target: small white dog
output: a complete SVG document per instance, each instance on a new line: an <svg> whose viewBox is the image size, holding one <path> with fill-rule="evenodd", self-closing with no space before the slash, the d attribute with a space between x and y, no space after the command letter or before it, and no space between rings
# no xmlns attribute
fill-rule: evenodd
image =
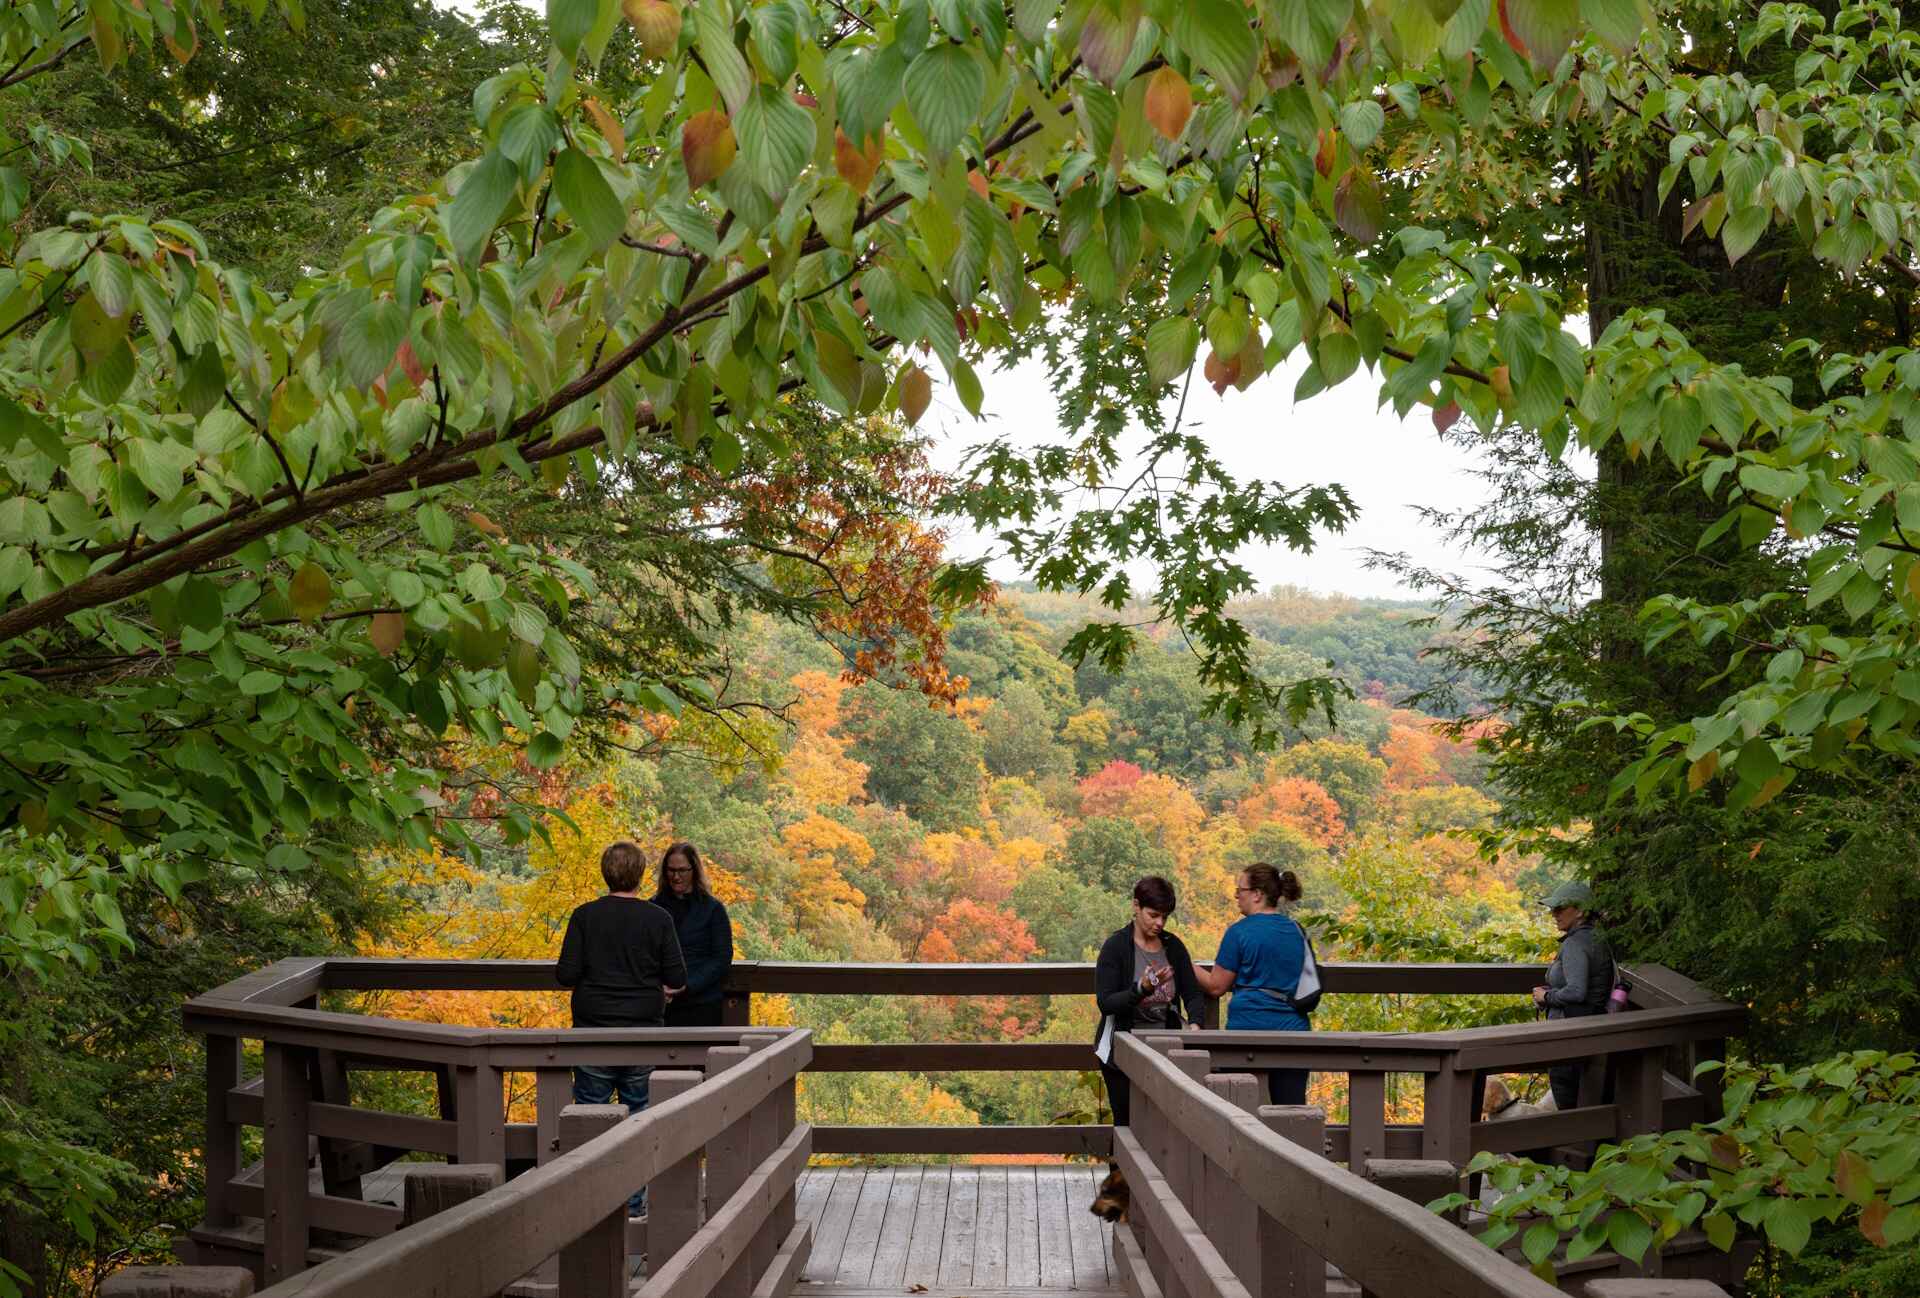
<svg viewBox="0 0 1920 1298"><path fill-rule="evenodd" d="M1487 1079L1484 1094L1483 1121L1500 1122L1547 1115L1558 1110L1550 1090L1545 1092L1538 1101L1527 1101L1499 1075ZM1493 1185L1491 1176L1482 1176L1478 1206L1481 1212L1488 1212L1505 1195Z"/></svg>

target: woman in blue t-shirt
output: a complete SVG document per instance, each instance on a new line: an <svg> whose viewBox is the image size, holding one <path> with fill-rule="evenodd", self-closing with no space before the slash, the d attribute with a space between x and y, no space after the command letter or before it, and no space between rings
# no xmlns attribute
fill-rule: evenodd
<svg viewBox="0 0 1920 1298"><path fill-rule="evenodd" d="M1293 1006L1292 997L1300 982L1309 949L1305 935L1298 923L1280 910L1281 903L1298 901L1303 893L1295 873L1262 863L1249 866L1236 878L1236 900L1243 917L1226 931L1211 969L1196 968L1196 977L1205 991L1214 998L1232 992L1226 1023L1227 1030L1309 1030L1309 1018ZM1270 1102L1277 1105L1304 1105L1308 1075L1304 1069L1273 1069L1268 1076Z"/></svg>

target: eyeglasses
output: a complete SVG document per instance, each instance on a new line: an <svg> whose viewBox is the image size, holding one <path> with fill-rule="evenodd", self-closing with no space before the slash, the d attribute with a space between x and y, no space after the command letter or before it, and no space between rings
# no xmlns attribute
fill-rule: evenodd
<svg viewBox="0 0 1920 1298"><path fill-rule="evenodd" d="M1234 890L1236 895L1243 894L1249 892L1256 892L1260 890L1250 885L1245 887L1238 887Z"/></svg>

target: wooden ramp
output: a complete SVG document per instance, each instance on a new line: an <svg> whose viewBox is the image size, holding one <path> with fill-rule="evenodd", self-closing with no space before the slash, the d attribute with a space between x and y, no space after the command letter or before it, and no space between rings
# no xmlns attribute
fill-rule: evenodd
<svg viewBox="0 0 1920 1298"><path fill-rule="evenodd" d="M891 1298L920 1292L934 1298L994 1295L1004 1298L1070 1291L1119 1298L1122 1287L1112 1256L1112 1226L1088 1213L1104 1168L1088 1164L810 1168L800 1177L797 1214L814 1225L811 1257L795 1292L796 1298Z"/></svg>

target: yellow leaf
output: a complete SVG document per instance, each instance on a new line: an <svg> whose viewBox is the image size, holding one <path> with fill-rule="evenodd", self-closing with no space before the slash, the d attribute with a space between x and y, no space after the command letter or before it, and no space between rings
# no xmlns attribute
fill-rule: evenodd
<svg viewBox="0 0 1920 1298"><path fill-rule="evenodd" d="M627 20L636 32L643 50L648 57L656 59L670 59L676 54L682 24L680 8L670 0L623 0L622 9Z"/></svg>
<svg viewBox="0 0 1920 1298"><path fill-rule="evenodd" d="M1688 786L1691 791L1697 791L1711 779L1718 767L1719 754L1716 750L1707 753L1690 765L1688 773Z"/></svg>
<svg viewBox="0 0 1920 1298"><path fill-rule="evenodd" d="M899 387L899 410L909 427L914 427L929 405L931 396L931 381L928 373L916 364L909 362L901 376Z"/></svg>
<svg viewBox="0 0 1920 1298"><path fill-rule="evenodd" d="M863 146L857 147L844 131L836 128L834 154L836 171L858 195L864 195L883 158L884 146L884 132L878 132L868 137Z"/></svg>
<svg viewBox="0 0 1920 1298"><path fill-rule="evenodd" d="M1185 130L1193 108L1190 86L1181 74L1168 65L1159 69L1149 81L1145 96L1144 107L1146 119L1168 141L1178 140Z"/></svg>
<svg viewBox="0 0 1920 1298"><path fill-rule="evenodd" d="M290 584L289 601L295 616L306 622L313 622L323 613L330 601L332 593L330 579L327 573L315 563L307 562L296 572Z"/></svg>
<svg viewBox="0 0 1920 1298"><path fill-rule="evenodd" d="M624 160L627 148L624 132L618 119L596 98L587 97L584 104L598 131L609 143L615 157Z"/></svg>
<svg viewBox="0 0 1920 1298"><path fill-rule="evenodd" d="M384 612L374 615L369 630L369 640L382 655L390 656L405 642L405 615L398 612Z"/></svg>
<svg viewBox="0 0 1920 1298"><path fill-rule="evenodd" d="M470 511L467 516L467 521L477 530L497 538L505 538L505 531L484 514L477 511Z"/></svg>

